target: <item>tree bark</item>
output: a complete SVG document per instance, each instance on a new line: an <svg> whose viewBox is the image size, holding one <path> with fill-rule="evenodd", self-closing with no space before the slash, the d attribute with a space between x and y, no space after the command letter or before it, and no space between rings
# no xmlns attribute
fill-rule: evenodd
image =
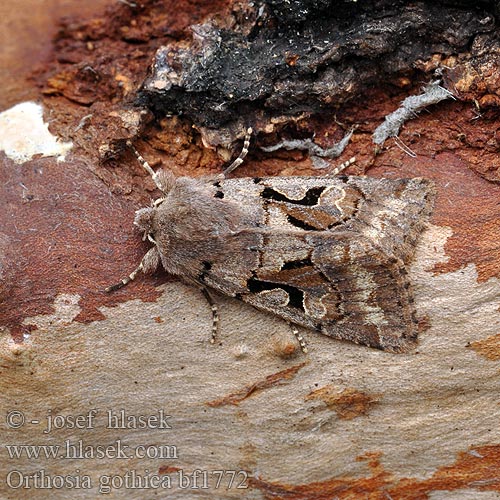
<svg viewBox="0 0 500 500"><path fill-rule="evenodd" d="M498 146L498 5L494 2L279 2L156 2L111 4L107 13L87 19L65 18L50 52L49 37L39 42L51 56L38 59L37 71L21 90L2 89L4 108L28 95L39 95L51 133L74 146L65 161L36 157L17 164L2 141L0 256L0 378L1 404L0 497L5 498L94 498L112 485L112 498L145 498L344 499L497 498L499 494L500 434L498 401L500 346L500 200ZM178 175L198 176L219 173L248 125L255 128L249 155L236 176L325 175L315 167L307 151L264 152L261 148L286 140L311 141L326 150L356 126L347 148L329 166L357 157L346 174L393 178L426 177L435 183L437 196L431 221L419 240L408 272L421 325L418 348L406 354L394 354L339 341L302 328L310 352L303 355L286 322L230 298L217 296L221 320L218 344L210 345L211 311L200 292L159 272L110 295L102 290L132 271L149 246L133 228L134 212L157 194L124 143L130 139L156 169L161 164ZM422 87L437 79L454 97L432 105L401 126L398 134L375 146L373 133L409 96L422 95ZM11 456L6 445L59 445L58 458ZM0 119L1 137L14 136L18 153L34 141L29 131ZM11 54L34 42L11 36ZM81 446L87 458L74 458ZM14 68L14 56L4 64ZM30 488L16 487L22 479Z"/></svg>

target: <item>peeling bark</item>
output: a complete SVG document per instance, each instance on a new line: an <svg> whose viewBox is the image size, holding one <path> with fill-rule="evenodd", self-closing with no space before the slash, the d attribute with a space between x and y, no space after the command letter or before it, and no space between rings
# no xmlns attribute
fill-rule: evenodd
<svg viewBox="0 0 500 500"><path fill-rule="evenodd" d="M494 36L496 23L494 3L490 2L405 2L296 1L291 3L278 1L256 2L228 26L212 21L193 27L193 41L188 45L168 44L158 50L150 75L139 94L139 103L150 108L159 116L171 113L184 115L204 131L205 140L212 145L231 143L249 124L257 130L269 131L274 123L287 123L304 114L328 113L353 99L363 96L370 87L394 85L398 79L412 77L418 67L431 74L439 70L445 79L463 79L472 68L477 72L491 63L500 46ZM424 62L435 59L435 64L424 68ZM466 84L462 83L459 91L466 91Z"/></svg>

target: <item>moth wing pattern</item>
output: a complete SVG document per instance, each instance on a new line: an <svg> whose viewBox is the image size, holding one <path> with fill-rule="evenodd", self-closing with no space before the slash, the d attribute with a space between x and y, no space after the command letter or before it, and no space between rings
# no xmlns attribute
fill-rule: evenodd
<svg viewBox="0 0 500 500"><path fill-rule="evenodd" d="M227 179L216 184L216 196L240 210L240 218L246 222L228 240L229 251L206 267L199 281L227 295L235 296L256 307L299 325L316 330L326 335L393 352L405 352L414 347L419 332L407 269L414 256L416 244L432 209L434 189L431 182L421 178L393 180L351 176L337 177L288 177Z"/></svg>

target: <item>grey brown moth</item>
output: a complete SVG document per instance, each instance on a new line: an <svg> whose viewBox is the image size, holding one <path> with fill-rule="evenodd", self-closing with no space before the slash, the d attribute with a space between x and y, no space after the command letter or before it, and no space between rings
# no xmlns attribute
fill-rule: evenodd
<svg viewBox="0 0 500 500"><path fill-rule="evenodd" d="M137 156L152 175L163 195L150 206L136 211L134 224L140 228L153 245L134 272L107 291L124 286L141 271L151 274L161 263L167 272L204 289L208 288L241 300L295 324L316 330L326 335L393 352L404 352L415 346L418 330L411 288L406 270L414 256L416 243L425 226L433 205L433 188L430 181L420 178L391 180L352 176L292 177L213 179L176 178L168 171L154 172L136 151ZM242 155L226 170L225 175L239 164L248 149L248 137ZM214 317L217 321L216 308L213 304Z"/></svg>

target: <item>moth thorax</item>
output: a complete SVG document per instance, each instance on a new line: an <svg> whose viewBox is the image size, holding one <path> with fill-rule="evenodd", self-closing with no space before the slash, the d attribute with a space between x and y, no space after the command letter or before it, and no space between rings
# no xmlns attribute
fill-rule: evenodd
<svg viewBox="0 0 500 500"><path fill-rule="evenodd" d="M135 214L134 224L147 233L151 232L153 223L154 214L156 209L151 207L148 207L137 210Z"/></svg>

